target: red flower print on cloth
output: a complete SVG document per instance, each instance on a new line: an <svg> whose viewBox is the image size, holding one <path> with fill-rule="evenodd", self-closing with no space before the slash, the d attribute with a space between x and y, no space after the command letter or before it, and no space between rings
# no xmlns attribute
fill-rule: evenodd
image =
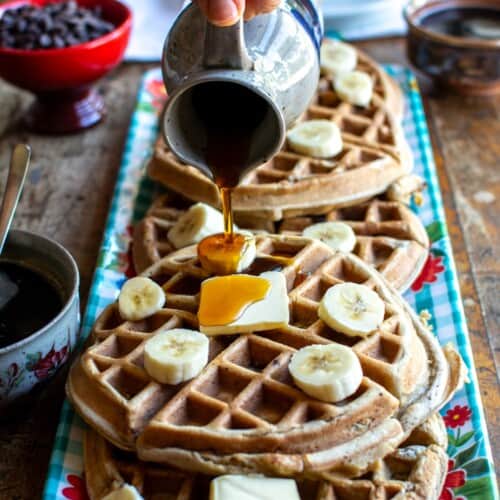
<svg viewBox="0 0 500 500"><path fill-rule="evenodd" d="M451 489L454 489L460 487L464 485L466 480L465 471L461 469L456 470L452 470L454 466L454 461L450 459L448 462L448 472L445 481L444 485L443 490L438 500L465 500L463 496L456 497Z"/></svg>
<svg viewBox="0 0 500 500"><path fill-rule="evenodd" d="M85 481L80 477L76 475L72 474L68 474L66 479L70 486L63 488L62 493L65 499L74 500L89 500L86 488Z"/></svg>
<svg viewBox="0 0 500 500"><path fill-rule="evenodd" d="M57 369L66 361L69 355L69 343L57 351L55 349L53 345L51 349L44 357L40 352L33 354L28 354L27 359L26 369L35 373L35 376L40 380L45 379L54 374Z"/></svg>
<svg viewBox="0 0 500 500"><path fill-rule="evenodd" d="M127 266L125 270L125 275L127 279L130 279L138 275L137 274L133 261L133 243L131 242L129 246L129 247L126 258L127 258Z"/></svg>
<svg viewBox="0 0 500 500"><path fill-rule="evenodd" d="M167 95L165 87L163 81L159 79L152 79L147 84L147 90L152 97L152 106L159 112L161 112L166 101Z"/></svg>
<svg viewBox="0 0 500 500"><path fill-rule="evenodd" d="M450 410L449 409L444 417L444 422L447 427L454 428L463 426L466 422L470 420L472 413L468 406L463 406L457 405Z"/></svg>
<svg viewBox="0 0 500 500"><path fill-rule="evenodd" d="M117 236L116 244L120 248L120 252L114 255L110 262L106 267L107 269L111 269L120 273L123 273L127 279L137 276L137 275L133 261L133 226L129 225L123 233Z"/></svg>
<svg viewBox="0 0 500 500"><path fill-rule="evenodd" d="M414 292L417 292L421 290L425 284L433 283L437 281L438 275L446 269L442 263L443 259L441 256L435 256L430 254L420 274L413 283L411 287Z"/></svg>
<svg viewBox="0 0 500 500"><path fill-rule="evenodd" d="M129 225L127 228L127 232L130 238L130 240L127 251L126 256L126 262L127 260L126 267L124 273L127 279L133 278L138 275L135 269L133 258L133 226Z"/></svg>

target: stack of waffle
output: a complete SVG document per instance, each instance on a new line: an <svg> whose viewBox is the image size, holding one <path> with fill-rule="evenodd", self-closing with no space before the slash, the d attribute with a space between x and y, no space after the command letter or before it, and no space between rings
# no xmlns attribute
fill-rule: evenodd
<svg viewBox="0 0 500 500"><path fill-rule="evenodd" d="M182 164L159 142L149 168L152 177L167 184L170 191L157 200L134 232L134 258L137 270L163 288L167 304L151 316L138 320L124 320L117 303L111 304L96 321L88 346L73 365L67 383L67 394L78 412L90 425L85 444L85 471L90 498L98 500L131 484L143 498L208 499L209 484L215 476L258 474L295 479L302 500L411 498L438 499L447 468L446 433L438 411L465 379L461 357L450 347L442 349L426 326L401 297L425 261L430 243L417 217L401 202L387 199L386 190L411 170L411 158L399 124L403 103L394 83L376 64L360 53L358 65L373 77L376 91L369 108L363 109L339 101L327 76L321 79L317 96L304 118L319 117L334 120L342 129L344 150L325 167L325 162L283 150L270 162L251 173L234 194L238 225L256 230L257 258L267 261L279 256L288 296L290 319L287 326L265 331L209 337L209 362L197 377L178 385L159 384L145 369L144 344L157 333L177 328L200 329L197 314L202 283L212 275L199 263L196 245L178 250L168 238L169 231L195 200L218 206L217 188L194 168ZM297 388L288 367L294 353L309 345L327 345L333 342L351 348L359 360L364 375L356 393L337 403L321 401ZM326 324L318 315L318 306L328 288L345 283L361 284L373 291L384 304L384 321L367 337L348 336ZM357 241L351 254L338 251L318 240L302 237L303 230L319 221L343 221L353 229Z"/></svg>

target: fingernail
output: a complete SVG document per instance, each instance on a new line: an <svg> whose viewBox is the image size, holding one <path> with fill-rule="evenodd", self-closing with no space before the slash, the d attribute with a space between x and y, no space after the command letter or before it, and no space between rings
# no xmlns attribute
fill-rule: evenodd
<svg viewBox="0 0 500 500"><path fill-rule="evenodd" d="M214 23L221 26L225 26L229 25L234 24L239 17L239 13L237 8L235 4L232 0L211 0L209 4L209 19Z"/></svg>

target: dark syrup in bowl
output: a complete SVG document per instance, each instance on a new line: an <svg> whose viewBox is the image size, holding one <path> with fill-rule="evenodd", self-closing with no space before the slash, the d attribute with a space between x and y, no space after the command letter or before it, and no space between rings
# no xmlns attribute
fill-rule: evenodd
<svg viewBox="0 0 500 500"><path fill-rule="evenodd" d="M421 19L420 23L422 27L439 34L465 38L473 38L487 40L491 40L500 39L500 10L492 8L464 7L448 9L438 10L432 12Z"/></svg>
<svg viewBox="0 0 500 500"><path fill-rule="evenodd" d="M19 264L0 260L0 348L4 348L25 338L39 330L48 324L59 314L63 307L63 301L59 290L47 278L37 271Z"/></svg>

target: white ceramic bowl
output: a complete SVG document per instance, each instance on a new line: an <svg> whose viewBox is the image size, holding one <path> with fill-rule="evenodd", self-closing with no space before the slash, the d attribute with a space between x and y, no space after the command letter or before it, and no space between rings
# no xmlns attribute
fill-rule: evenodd
<svg viewBox="0 0 500 500"><path fill-rule="evenodd" d="M402 13L406 0L324 0L322 4L326 33L333 31L339 34L344 38L350 40L364 39L381 36L401 35L405 33L406 27Z"/></svg>
<svg viewBox="0 0 500 500"><path fill-rule="evenodd" d="M21 230L11 230L0 260L21 264L37 271L56 284L63 300L63 307L59 314L47 325L31 335L17 342L0 349L0 411L13 401L27 394L38 384L51 378L68 359L77 342L79 334L79 275L77 265L68 251L58 243L45 237Z"/></svg>

